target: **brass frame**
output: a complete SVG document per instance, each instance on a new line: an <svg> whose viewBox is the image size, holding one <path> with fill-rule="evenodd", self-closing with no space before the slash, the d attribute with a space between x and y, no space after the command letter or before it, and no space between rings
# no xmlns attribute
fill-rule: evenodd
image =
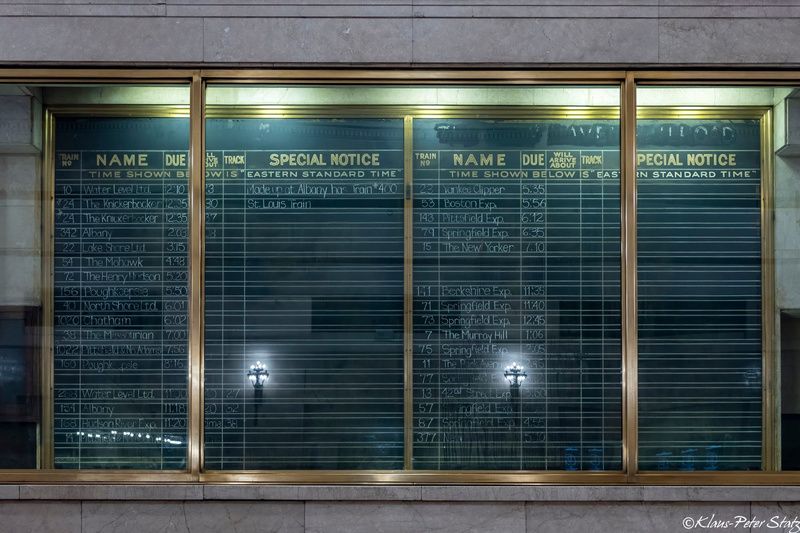
<svg viewBox="0 0 800 533"><path fill-rule="evenodd" d="M208 105L206 109L206 118L351 118L363 117L384 118L468 118L529 119L619 119L619 113L616 107L548 106L481 106L432 105L428 106L360 105L301 106L297 105L286 106L270 105Z"/></svg>
<svg viewBox="0 0 800 533"><path fill-rule="evenodd" d="M775 331L774 301L775 297L775 267L773 259L774 230L772 205L773 201L773 155L772 108L753 106L729 107L642 107L638 108L637 119L751 119L759 121L760 141L761 197L760 201L762 276L762 466L762 472L775 472L779 470L776 460L778 442L773 414L777 392L772 388L777 366L774 347ZM629 423L633 421L636 427L628 430L637 434L628 436L638 442L638 382L630 386L629 408L637 411L636 415L628 418ZM633 233L632 242L628 242L628 251L633 253L633 261L636 262L636 224L634 207L633 220L628 221L627 227ZM638 358L628 362L628 371L637 375L628 377L633 381L638 378ZM662 472L644 471L638 470L638 460L633 460L636 474L642 476L663 476ZM713 477L717 473L693 472L684 474L693 477ZM636 271L630 273L632 284L631 290L636 291ZM630 313L633 307L639 304L635 301L628 303L627 309ZM636 184L633 183L632 202L636 202ZM628 333L635 335L639 328L632 327ZM634 321L639 313L634 311L634 316L629 319ZM632 450L638 457L638 445ZM637 372L631 372L632 364Z"/></svg>
<svg viewBox="0 0 800 533"><path fill-rule="evenodd" d="M404 470L411 470L413 462L413 116L405 116L404 121L404 156L403 160L404 168L404 312L404 393L403 397L404 419L404 431L403 466Z"/></svg>
<svg viewBox="0 0 800 533"><path fill-rule="evenodd" d="M205 83L196 72L192 78L190 97L190 166L191 194L189 211L190 217L190 309L189 342L190 369L189 380L189 422L187 435L189 439L187 465L192 476L199 477L203 463L203 455L204 401L203 396L204 366L204 310L205 294L204 283L205 261L204 245L205 239Z"/></svg>
<svg viewBox="0 0 800 533"><path fill-rule="evenodd" d="M162 106L144 105L82 105L78 106L50 106L45 110L44 123L44 161L42 183L43 215L42 236L42 300L43 304L41 377L42 383L42 423L41 440L38 444L41 470L36 471L33 480L50 481L72 480L79 481L129 481L142 482L159 481L184 482L192 479L188 470L101 470L85 469L81 470L55 469L54 464L53 394L54 360L53 344L54 232L55 196L55 124L58 117L67 116L122 117L190 117L190 107L185 105ZM193 424L190 416L187 432L187 465L189 465L196 447L192 438ZM187 384L191 387L197 380L192 380L196 366L193 362L196 355L190 343L187 376ZM1 471L0 482L7 476L13 479L26 471ZM190 388L187 401L190 414L193 399ZM190 322L196 318L190 305ZM194 300L194 294L190 289L190 299ZM23 479L32 480L27 476L18 476Z"/></svg>
<svg viewBox="0 0 800 533"><path fill-rule="evenodd" d="M436 471L412 469L413 447L413 279L413 227L412 222L413 188L413 120L417 118L490 118L551 120L568 118L581 119L618 119L620 114L616 107L516 106L409 106L375 105L353 106L323 106L207 105L206 118L341 118L364 117L404 119L404 258L404 441L404 470L314 471L241 470L231 471L203 470L200 480L211 482L231 482L244 481L277 483L282 482L295 483L299 482L330 483L356 482L373 483L448 483L547 482L570 483L586 482L591 479L593 483L621 483L624 479L624 470L599 472L536 471ZM621 437L624 448L624 433ZM624 400L620 398L623 410Z"/></svg>
<svg viewBox="0 0 800 533"><path fill-rule="evenodd" d="M636 122L637 115L636 94L636 84L631 76L627 76L621 87L621 126L620 155L621 177L620 227L621 265L621 330L623 417L623 462L627 476L626 480L630 482L632 473L636 472L638 461L638 330L637 322L638 312L636 274L637 270L636 191Z"/></svg>
<svg viewBox="0 0 800 533"><path fill-rule="evenodd" d="M172 472L136 471L0 470L0 482L103 482L128 483L175 482L360 483L388 484L407 483L461 484L474 483L669 484L741 485L800 484L800 472L777 472L777 456L773 456L763 472L674 472L664 473L638 472L636 465L636 382L636 336L635 131L637 86L800 86L800 72L779 70L763 71L558 70L538 71L509 70L339 69L225 69L35 68L0 68L0 83L45 84L49 83L190 84L191 159L190 330L190 439L186 471ZM268 84L483 85L612 85L620 87L621 143L621 203L623 399L623 473L434 472L394 471L370 472L262 472L202 473L202 446L195 445L202 440L202 310L202 245L204 188L201 179L204 174L203 141L205 84L209 83ZM776 368L763 368L765 423L772 418L772 431L765 433L765 447L778 429L774 413L766 413L776 405L775 392L769 390L777 381ZM49 402L52 383L43 375L43 415L53 416ZM761 224L772 224L770 196L764 195ZM763 150L762 175L771 177L772 151ZM764 233L765 262L772 260L771 234ZM43 259L52 254L47 230L43 229ZM43 211L44 228L52 226L53 214L47 207ZM43 174L47 175L53 167L52 158L44 157ZM52 130L46 121L44 131L45 142L52 141ZM43 305L52 305L52 291L45 291ZM761 127L771 135L767 123L771 117L767 113ZM770 341L764 344L773 359L775 350ZM43 206L51 206L50 198L43 190ZM52 342L44 341L43 353L52 349ZM764 319L775 323L771 308ZM51 274L43 267L43 281ZM765 276L774 276L772 269L765 269ZM765 337L770 331L765 323Z"/></svg>

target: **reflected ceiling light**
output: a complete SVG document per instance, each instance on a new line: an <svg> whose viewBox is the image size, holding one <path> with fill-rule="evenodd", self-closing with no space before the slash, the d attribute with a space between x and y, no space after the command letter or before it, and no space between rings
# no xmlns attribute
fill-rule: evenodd
<svg viewBox="0 0 800 533"><path fill-rule="evenodd" d="M503 375L507 380L512 387L519 387L523 381L527 378L527 374L524 370L524 367L520 366L518 363L514 362L511 366L506 367Z"/></svg>
<svg viewBox="0 0 800 533"><path fill-rule="evenodd" d="M262 362L258 361L255 364L251 365L247 375L255 390L262 389L267 380L268 380L269 374L265 366Z"/></svg>

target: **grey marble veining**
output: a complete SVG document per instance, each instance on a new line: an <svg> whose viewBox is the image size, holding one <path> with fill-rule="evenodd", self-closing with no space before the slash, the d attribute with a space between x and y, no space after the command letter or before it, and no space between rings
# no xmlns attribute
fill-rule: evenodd
<svg viewBox="0 0 800 533"><path fill-rule="evenodd" d="M210 484L203 487L203 497L207 500L290 500L298 501L302 499L299 496L300 486L276 485L217 484Z"/></svg>
<svg viewBox="0 0 800 533"><path fill-rule="evenodd" d="M48 502L0 501L0 533L81 533L81 502Z"/></svg>
<svg viewBox="0 0 800 533"><path fill-rule="evenodd" d="M800 51L796 45L797 41L800 37L800 26L795 18L754 19L750 18L735 19L681 18L667 19L659 19L659 61L665 63L716 64L778 64L797 63L800 59Z"/></svg>
<svg viewBox="0 0 800 533"><path fill-rule="evenodd" d="M206 485L204 489L204 498L210 500L304 500L313 501L328 500L335 501L339 500L352 501L410 501L421 500L421 488L417 486L397 485L360 486L354 485L303 485L299 486L283 485Z"/></svg>
<svg viewBox="0 0 800 533"><path fill-rule="evenodd" d="M158 533L255 532L415 532L516 532L613 531L617 533L652 533L685 531L684 520L691 520L692 530L750 531L736 521L754 518L766 522L773 518L793 520L800 516L800 486L715 487L657 486L426 486L368 486L208 485L205 494L180 493L180 486L34 485L0 485L0 533L13 532ZM792 531L791 527L779 528L753 528L752 531ZM170 499L203 495L206 501ZM84 498L73 502L66 498Z"/></svg>
<svg viewBox="0 0 800 533"><path fill-rule="evenodd" d="M203 44L203 24L201 19L158 17L13 17L0 17L0 62L22 62L27 61L50 62L116 62L122 63L141 62L190 62L202 60Z"/></svg>
<svg viewBox="0 0 800 533"><path fill-rule="evenodd" d="M92 502L83 504L82 521L82 533L173 533L262 532L267 533L278 532L299 533L304 531L304 504L300 502L230 502Z"/></svg>
<svg viewBox="0 0 800 533"><path fill-rule="evenodd" d="M728 65L800 65L800 49L795 45L800 33L800 4L794 0L681 1L677 0L571 0L563 2L532 0L460 0L454 3L437 0L301 0L266 2L254 0L106 0L102 2L69 0L20 0L0 2L0 62L146 63L281 64L440 64L597 64L648 65L659 64Z"/></svg>
<svg viewBox="0 0 800 533"><path fill-rule="evenodd" d="M305 511L303 502L234 502L192 502L186 504L187 522L191 533L239 532L244 533L302 533L305 529Z"/></svg>
<svg viewBox="0 0 800 533"><path fill-rule="evenodd" d="M800 207L777 207L775 210L775 228L776 232L775 239L775 248L778 250L791 250L800 251Z"/></svg>
<svg viewBox="0 0 800 533"><path fill-rule="evenodd" d="M776 250L776 275L777 281L776 294L776 303L778 307L786 309L795 309L800 308L800 294L798 294L797 287L800 286L800 251Z"/></svg>
<svg viewBox="0 0 800 533"><path fill-rule="evenodd" d="M120 502L84 502L82 512L82 533L215 533L224 532L261 533L302 533L305 527L303 502L243 502L239 501L219 502L144 502L140 501Z"/></svg>
<svg viewBox="0 0 800 533"><path fill-rule="evenodd" d="M643 500L649 502L748 502L756 500L792 501L800 500L800 487L778 486L656 486L652 487L643 487Z"/></svg>
<svg viewBox="0 0 800 533"><path fill-rule="evenodd" d="M0 279L5 280L0 286L0 301L7 305L39 305L41 300L41 292L39 285L41 262L41 253L36 250L18 250L11 249L4 252L0 258Z"/></svg>
<svg viewBox="0 0 800 533"><path fill-rule="evenodd" d="M61 4L17 3L0 3L0 16L59 16L68 17L72 16L119 17L145 16L149 17L166 16L166 6L157 4L142 4L138 5L105 3L101 4L73 4L65 3Z"/></svg>
<svg viewBox="0 0 800 533"><path fill-rule="evenodd" d="M82 502L81 533L188 533L190 529L186 502L153 502L131 501L129 502Z"/></svg>
<svg viewBox="0 0 800 533"><path fill-rule="evenodd" d="M415 63L572 63L655 62L658 57L658 44L654 37L658 30L657 19L590 18L580 19L503 19L483 18L455 19L421 19L414 19L413 59Z"/></svg>
<svg viewBox="0 0 800 533"><path fill-rule="evenodd" d="M765 531L775 533L797 533L800 529L800 503L796 502L789 503L771 502L753 502L751 506L751 518L754 522L755 526L750 530L754 533L761 531Z"/></svg>
<svg viewBox="0 0 800 533"><path fill-rule="evenodd" d="M421 499L421 488L417 486L406 486L402 485L394 486L389 485L369 486L335 486L321 485L299 487L299 497L304 500L333 500L356 501L417 501Z"/></svg>
<svg viewBox="0 0 800 533"><path fill-rule="evenodd" d="M18 500L20 493L20 487L17 485L0 485L0 500Z"/></svg>
<svg viewBox="0 0 800 533"><path fill-rule="evenodd" d="M305 63L408 63L411 59L411 19L357 18L205 18L204 23L203 59L208 62Z"/></svg>
<svg viewBox="0 0 800 533"><path fill-rule="evenodd" d="M422 18L496 18L500 17L527 18L628 18L656 18L658 14L658 6L642 3L622 5L609 3L605 5L591 4L577 5L573 3L558 3L554 2L538 3L485 2L481 4L460 1L455 3L432 2L427 4L415 2L413 8L414 16Z"/></svg>
<svg viewBox="0 0 800 533"><path fill-rule="evenodd" d="M200 484L172 485L153 484L149 485L105 485L88 484L84 485L24 485L20 487L20 499L57 500L155 500L162 501L171 500L178 501L203 499L203 488Z"/></svg>
<svg viewBox="0 0 800 533"><path fill-rule="evenodd" d="M39 191L39 183L37 171L37 157L30 155L9 155L3 154L0 158L0 192L5 199L34 199Z"/></svg>
<svg viewBox="0 0 800 533"><path fill-rule="evenodd" d="M108 484L59 485L50 484L14 484L0 486L0 499L52 500L179 501L215 500L219 501L370 502L524 502L537 503L560 502L572 503L625 502L668 502L675 503L698 502L746 503L753 501L780 502L800 502L800 486L655 486L619 485L599 486L577 485L305 485L237 484L112 485Z"/></svg>
<svg viewBox="0 0 800 533"><path fill-rule="evenodd" d="M33 153L37 151L35 145L38 140L34 139L34 126L33 101L29 95L0 95L0 153L22 153L26 152Z"/></svg>
<svg viewBox="0 0 800 533"><path fill-rule="evenodd" d="M634 486L530 486L509 485L505 486L422 486L422 501L592 501L642 501L642 487Z"/></svg>
<svg viewBox="0 0 800 533"><path fill-rule="evenodd" d="M775 196L774 200L776 208L800 208L800 157L778 157L775 159L774 172L774 184Z"/></svg>
<svg viewBox="0 0 800 533"><path fill-rule="evenodd" d="M740 518L745 520L749 518L750 508L749 503L732 504L671 503L528 503L526 506L527 522L527 532L532 533L562 533L570 531L587 531L595 532L612 531L616 533L673 533L686 530L725 532L743 530L725 522L733 522ZM703 527L714 524L713 528Z"/></svg>
<svg viewBox="0 0 800 533"><path fill-rule="evenodd" d="M32 200L26 203L21 201L0 201L0 238L0 247L8 249L38 251L40 231L38 202Z"/></svg>
<svg viewBox="0 0 800 533"><path fill-rule="evenodd" d="M213 4L203 4L187 2L180 4L170 4L166 6L166 16L195 17L235 17L239 18L292 17L334 17L349 18L360 17L405 18L410 17L412 11L410 3L352 3L326 4L301 2L280 4L276 3L248 4L238 3L233 5Z"/></svg>
<svg viewBox="0 0 800 533"><path fill-rule="evenodd" d="M306 532L311 533L414 533L432 531L439 533L521 533L525 531L525 517L524 504L516 503L410 503L406 502L364 503L308 502L306 506Z"/></svg>

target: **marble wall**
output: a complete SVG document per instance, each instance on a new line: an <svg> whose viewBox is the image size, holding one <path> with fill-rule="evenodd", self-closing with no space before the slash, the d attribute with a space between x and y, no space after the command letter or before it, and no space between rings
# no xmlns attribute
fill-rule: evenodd
<svg viewBox="0 0 800 533"><path fill-rule="evenodd" d="M800 388L796 386L800 381L800 362L797 358L800 348L796 331L782 331L797 322L780 318L781 312L797 319L800 315L800 98L795 95L777 103L775 110L775 144L777 151L774 170L774 198L775 216L774 221L775 239L776 323L780 329L780 341L777 346L780 356L781 412L785 414L800 414Z"/></svg>
<svg viewBox="0 0 800 533"><path fill-rule="evenodd" d="M777 292L776 303L780 309L800 310L800 157L776 157L775 164L775 251Z"/></svg>
<svg viewBox="0 0 800 533"><path fill-rule="evenodd" d="M513 0L462 0L458 1L408 0L280 0L269 2L250 0L133 0L93 1L75 0L20 0L0 2L0 63L22 63L175 64L344 65L357 64L424 65L439 64L608 65L728 65L779 66L800 65L800 25L796 23L800 5L796 0L689 1L685 0Z"/></svg>
<svg viewBox="0 0 800 533"><path fill-rule="evenodd" d="M332 487L220 486L181 486L174 488L139 486L112 487L28 486L0 485L0 533L51 532L257 532L462 532L590 532L601 531L653 533L708 529L709 519L718 521L712 531L800 531L800 526L770 527L770 518L793 520L800 516L800 487L681 488L603 487ZM0 304L38 304L39 234L39 132L40 108L37 94L0 94L0 280ZM800 157L776 157L776 251L779 306L800 310ZM745 524L741 520L764 520L763 525ZM0 21L0 43L4 40Z"/></svg>
<svg viewBox="0 0 800 533"><path fill-rule="evenodd" d="M316 501L234 501L0 501L0 533L166 533L266 532L363 533L414 533L432 531L439 533L565 533L569 532L662 533L692 530L703 531L797 531L791 527L768 527L769 521L796 520L800 512L800 504L750 501L730 502L602 502L488 502ZM757 522L745 523L753 520L765 522L759 528Z"/></svg>
<svg viewBox="0 0 800 533"><path fill-rule="evenodd" d="M40 159L41 143L41 103L37 93L21 88L0 86L0 281L0 305L21 305L36 306L40 305L41 247L41 163Z"/></svg>

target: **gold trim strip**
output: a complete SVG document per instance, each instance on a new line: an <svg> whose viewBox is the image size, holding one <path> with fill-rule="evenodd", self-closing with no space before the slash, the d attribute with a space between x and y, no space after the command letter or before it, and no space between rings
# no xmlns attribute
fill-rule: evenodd
<svg viewBox="0 0 800 533"><path fill-rule="evenodd" d="M360 117L403 118L410 115L416 118L486 118L526 120L562 120L621 119L620 107L611 106L479 106L472 106L370 105L360 106L346 105L310 106L248 105L208 105L206 109L206 118L325 118ZM760 119L769 108L761 106L738 107L728 106L711 107L707 106L640 106L630 115L642 119ZM186 106L173 106L176 113ZM136 106L129 106L131 112L136 111Z"/></svg>
<svg viewBox="0 0 800 533"><path fill-rule="evenodd" d="M200 481L204 483L227 483L352 484L489 484L517 483L532 484L624 484L626 480L625 474L618 472L556 472L534 471L519 472L497 471L396 471L243 471L239 472L221 471L201 474Z"/></svg>
<svg viewBox="0 0 800 533"><path fill-rule="evenodd" d="M48 108L45 112L44 135L44 158L42 170L42 208L43 218L41 232L42 253L41 292L43 314L42 319L41 358L42 356L41 370L41 441L38 445L38 467L46 469L54 468L54 423L53 400L54 350L54 229L55 203L54 199L55 159L54 155L55 149L55 116Z"/></svg>
<svg viewBox="0 0 800 533"><path fill-rule="evenodd" d="M404 250L404 373L404 469L410 471L413 467L413 340L413 194L413 120L412 116L405 116L404 121Z"/></svg>
<svg viewBox="0 0 800 533"><path fill-rule="evenodd" d="M195 71L186 69L167 69L159 68L155 69L83 68L64 68L52 67L50 68L0 68L0 82L6 83L47 84L63 82L79 82L83 84L90 82L105 84L109 83L120 84L144 83L148 84L185 83L189 81Z"/></svg>
<svg viewBox="0 0 800 533"><path fill-rule="evenodd" d="M198 477L202 468L203 452L202 435L203 419L202 385L204 380L203 369L203 358L204 288L203 284L204 266L204 180L205 157L204 152L204 83L197 72L193 78L191 86L190 143L190 177L191 183L190 214L190 289L189 340L189 373L188 377L189 397L189 425L187 453L188 468L192 475Z"/></svg>
<svg viewBox="0 0 800 533"><path fill-rule="evenodd" d="M401 69L394 68L380 69L297 69L203 69L201 73L203 77L216 83L228 80L238 84L299 83L354 84L366 83L375 84L395 83L405 85L412 83L441 84L498 83L507 84L584 84L588 82L595 84L606 83L616 85L625 77L624 70L485 70Z"/></svg>
<svg viewBox="0 0 800 533"><path fill-rule="evenodd" d="M419 118L455 117L460 118L490 117L501 119L517 119L521 120L540 119L620 119L620 107L612 106L475 106L372 105L356 106L350 105L306 106L294 105L290 106L264 105L242 106L208 105L206 118L269 118L330 116L335 117L355 115L387 117L410 115ZM638 106L635 114L640 119L709 118L760 119L769 106ZM176 113L188 113L188 106L168 106ZM142 107L130 105L121 107L133 112ZM92 106L84 106L91 110Z"/></svg>
<svg viewBox="0 0 800 533"><path fill-rule="evenodd" d="M636 111L636 115L638 119L755 119L761 119L769 109L768 107L758 106L736 107L730 106L721 106L717 107L709 106L667 106L663 107L653 106L639 106Z"/></svg>
<svg viewBox="0 0 800 533"><path fill-rule="evenodd" d="M621 136L621 160L622 171L620 216L621 220L621 309L623 411L623 466L629 476L637 471L638 451L638 344L637 267L636 146L636 120L637 116L636 93L636 84L630 75L622 85L620 94L622 111Z"/></svg>
<svg viewBox="0 0 800 533"><path fill-rule="evenodd" d="M278 69L260 68L206 68L198 72L204 80L212 80L216 83L228 80L239 84L262 83L372 83L381 84L394 83L406 85L410 83L443 84L449 83L466 84L476 83L495 84L560 84L570 85L590 83L595 84L607 83L617 85L629 76L648 85L661 83L686 84L706 81L716 84L774 84L800 82L800 72L793 70L730 70L716 69L692 71L688 70L630 70L618 69L596 70L558 70L440 69L400 69L389 67L383 69L313 68ZM138 68L12 67L0 69L0 80L5 83L55 83L59 82L134 83L188 82L198 71L184 68Z"/></svg>
<svg viewBox="0 0 800 533"><path fill-rule="evenodd" d="M123 105L86 105L82 106L50 106L45 109L45 149L44 153L45 169L43 198L45 202L43 229L43 276L42 295L43 300L42 339L43 353L42 376L42 416L41 471L23 471L33 475L24 480L49 481L53 480L70 481L155 481L174 482L197 481L199 472L192 477L186 472L178 470L125 470L121 469L93 470L54 469L54 424L53 393L54 373L53 334L54 307L53 303L54 275L55 143L55 121L60 116L117 117L149 117L168 118L189 116L189 106ZM0 482L17 479L15 470L0 470ZM187 452L190 456L197 442L187 434ZM196 382L190 374L187 385L190 395ZM195 142L190 131L190 151ZM190 372L194 372L190 352ZM188 427L191 432L192 422L191 417L188 421ZM190 264L190 276L194 272Z"/></svg>
<svg viewBox="0 0 800 533"><path fill-rule="evenodd" d="M619 118L619 108L607 106L600 107L534 106L472 106L370 105L366 106L338 105L321 106L317 105L301 106L258 105L244 106L209 105L206 109L206 118L313 118L362 117L401 118L411 115L416 118L467 118L490 117L500 119L615 119Z"/></svg>
<svg viewBox="0 0 800 533"><path fill-rule="evenodd" d="M800 72L793 70L741 70L737 71L715 70L700 70L696 71L684 70L631 70L626 73L633 76L638 85L677 84L696 84L700 82L711 82L715 85L737 84L742 85L777 85L783 83L795 83L800 82Z"/></svg>
<svg viewBox="0 0 800 533"><path fill-rule="evenodd" d="M107 471L62 469L56 470L0 470L0 483L17 483L21 482L40 483L103 483L126 484L151 483L185 483L196 482L197 478L186 472L176 471L111 470Z"/></svg>
<svg viewBox="0 0 800 533"><path fill-rule="evenodd" d="M199 479L203 483L326 484L431 484L435 485L504 484L616 485L770 485L783 486L800 484L800 472L642 472L629 476L622 472L601 473L571 472L443 471L315 471L232 472L203 473Z"/></svg>
<svg viewBox="0 0 800 533"><path fill-rule="evenodd" d="M727 486L758 485L791 486L800 484L800 472L641 472L631 476L618 472L604 473L566 472L430 471L324 471L228 472L201 473L199 479L189 472L171 471L156 472L152 471L42 470L2 470L0 474L0 483L109 483L130 485L152 483L221 483L300 484L418 484L441 485L498 484L619 485L637 486L644 485L723 485Z"/></svg>
<svg viewBox="0 0 800 533"><path fill-rule="evenodd" d="M103 104L99 105L58 105L48 106L48 110L55 115L66 116L116 117L156 117L160 118L181 117L190 117L190 105L145 105L123 104Z"/></svg>
<svg viewBox="0 0 800 533"><path fill-rule="evenodd" d="M778 339L775 328L776 318L775 289L774 234L774 213L773 208L774 196L772 111L768 109L763 112L760 125L761 139L761 191L762 301L762 415L763 437L762 468L767 471L780 471L779 457L780 439L779 431L780 409L779 397L780 393L778 372L779 366L775 344Z"/></svg>
<svg viewBox="0 0 800 533"><path fill-rule="evenodd" d="M722 472L662 472L644 471L633 476L631 483L637 485L740 485L762 485L791 486L800 484L800 472L796 471L778 472L760 472L756 471L736 472L732 471Z"/></svg>

